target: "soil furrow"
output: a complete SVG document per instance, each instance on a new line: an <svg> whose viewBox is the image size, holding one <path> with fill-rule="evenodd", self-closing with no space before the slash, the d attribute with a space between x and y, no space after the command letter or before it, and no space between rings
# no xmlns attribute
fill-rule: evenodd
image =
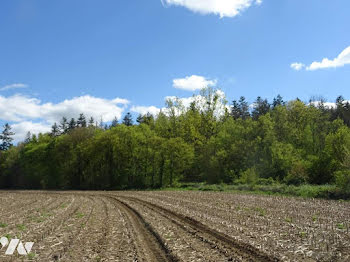
<svg viewBox="0 0 350 262"><path fill-rule="evenodd" d="M156 212L160 212L164 214L170 220L175 223L184 228L184 224L200 232L203 237L204 235L203 241L208 243L212 246L218 248L223 248L227 250L235 257L230 258L232 259L236 258L240 260L249 261L279 261L277 258L271 257L267 255L255 248L245 243L241 243L234 239L222 233L208 227L200 222L195 220L192 218L176 213L172 211L159 206L137 198L131 197L127 197L123 196L122 198L141 203L147 206ZM193 233L200 237L202 237L197 233ZM177 222L176 220L180 221L181 223Z"/></svg>
<svg viewBox="0 0 350 262"><path fill-rule="evenodd" d="M162 241L160 237L148 223L143 218L140 213L123 201L117 198L107 195L108 198L113 199L118 206L122 210L126 213L131 224L134 230L134 235L137 247L138 255L139 260L144 261L178 261L178 260L165 245Z"/></svg>

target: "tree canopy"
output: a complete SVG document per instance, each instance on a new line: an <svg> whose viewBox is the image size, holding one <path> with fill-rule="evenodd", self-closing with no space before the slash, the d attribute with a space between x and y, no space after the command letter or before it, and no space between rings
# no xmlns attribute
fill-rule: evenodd
<svg viewBox="0 0 350 262"><path fill-rule="evenodd" d="M69 189L109 189L152 188L168 186L175 186L180 182L231 183L235 181L249 181L253 179L271 179L288 184L310 183L315 184L337 183L350 184L349 176L350 142L350 107L343 97L338 97L336 107L328 108L322 103L305 103L297 99L286 103L280 95L271 102L258 96L252 109L243 96L229 106L210 90L202 93L204 104L194 100L186 110L180 101L168 101L166 110L162 110L156 117L150 114L138 116L136 126L130 113L126 114L120 125L116 119L109 125L93 124L94 120L90 119L88 125L83 113L76 119L67 120L64 115L59 125L55 124L50 134L29 135L24 142L11 147L11 131L7 125L0 137L2 140L0 158L0 188Z"/></svg>

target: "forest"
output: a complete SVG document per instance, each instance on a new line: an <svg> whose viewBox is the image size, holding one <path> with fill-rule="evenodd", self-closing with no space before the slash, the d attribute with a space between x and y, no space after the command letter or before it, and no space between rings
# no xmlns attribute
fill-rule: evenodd
<svg viewBox="0 0 350 262"><path fill-rule="evenodd" d="M328 184L335 185L340 192L350 192L350 104L341 96L337 97L335 106L327 106L322 99L306 102L300 100L284 101L280 95L271 102L260 97L250 106L243 96L229 104L218 89L207 88L187 107L182 104L180 99L168 100L164 109L156 116L149 114L138 116L134 123L131 113L127 113L123 119L116 119L110 123L99 123L83 113L76 119L68 119L63 116L61 122L53 124L51 133L35 135L28 134L23 142L13 145L11 127L6 124L0 138L0 188L15 189L61 189L100 190L141 189L175 187L182 183L199 182L210 184L221 184L278 183L290 185L315 184L319 185Z"/></svg>

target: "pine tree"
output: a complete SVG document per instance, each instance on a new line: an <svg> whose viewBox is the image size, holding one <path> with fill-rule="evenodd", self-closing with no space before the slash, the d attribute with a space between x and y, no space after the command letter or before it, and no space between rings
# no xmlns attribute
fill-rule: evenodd
<svg viewBox="0 0 350 262"><path fill-rule="evenodd" d="M0 140L2 140L2 143L0 145L0 151L4 151L9 149L13 144L12 145L13 138L11 137L15 134L12 132L11 131L11 127L7 122L4 126L4 129L0 135Z"/></svg>
<svg viewBox="0 0 350 262"><path fill-rule="evenodd" d="M111 127L116 127L118 125L118 121L117 117L115 117L112 122L111 125Z"/></svg>
<svg viewBox="0 0 350 262"><path fill-rule="evenodd" d="M51 136L54 137L59 136L60 132L59 133L59 128L56 122L52 125L51 134Z"/></svg>
<svg viewBox="0 0 350 262"><path fill-rule="evenodd" d="M144 121L144 116L143 116L140 114L139 114L136 120L137 123L142 124Z"/></svg>
<svg viewBox="0 0 350 262"><path fill-rule="evenodd" d="M90 127L94 126L94 124L95 122L93 117L91 116L89 120L89 125Z"/></svg>
<svg viewBox="0 0 350 262"><path fill-rule="evenodd" d="M81 113L77 121L77 125L80 127L85 127L87 126L86 119L83 113Z"/></svg>
<svg viewBox="0 0 350 262"><path fill-rule="evenodd" d="M27 144L31 142L32 136L30 131L28 131L25 138L24 143Z"/></svg>
<svg viewBox="0 0 350 262"><path fill-rule="evenodd" d="M240 113L240 117L244 120L250 117L248 102L246 100L245 102L245 97L243 96L241 96L239 100L239 107Z"/></svg>
<svg viewBox="0 0 350 262"><path fill-rule="evenodd" d="M128 112L125 116L123 120L123 124L127 126L132 126L133 124L132 116L130 112Z"/></svg>
<svg viewBox="0 0 350 262"><path fill-rule="evenodd" d="M64 134L68 132L69 126L68 122L66 117L62 117L62 119L60 123L59 128L62 134Z"/></svg>
<svg viewBox="0 0 350 262"><path fill-rule="evenodd" d="M267 100L268 99L263 99L259 96L258 96L254 104L254 108L252 114L253 119L256 120L261 116L264 115L270 111L270 105Z"/></svg>
<svg viewBox="0 0 350 262"><path fill-rule="evenodd" d="M235 120L239 118L240 118L241 114L240 106L238 102L235 100L233 100L231 108L231 115Z"/></svg>
<svg viewBox="0 0 350 262"><path fill-rule="evenodd" d="M272 107L274 108L278 106L284 106L285 104L281 95L277 95L277 97L273 99Z"/></svg>
<svg viewBox="0 0 350 262"><path fill-rule="evenodd" d="M74 118L71 118L70 122L69 123L68 129L71 130L75 129L76 127L76 122Z"/></svg>

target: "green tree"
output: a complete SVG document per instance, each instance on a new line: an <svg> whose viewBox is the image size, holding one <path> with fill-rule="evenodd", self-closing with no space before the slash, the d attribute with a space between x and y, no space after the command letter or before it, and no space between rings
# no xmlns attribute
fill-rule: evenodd
<svg viewBox="0 0 350 262"><path fill-rule="evenodd" d="M132 116L130 112L128 112L123 119L123 124L127 126L132 126L133 124Z"/></svg>
<svg viewBox="0 0 350 262"><path fill-rule="evenodd" d="M86 127L87 125L86 119L83 113L81 113L77 121L77 126L82 127Z"/></svg>
<svg viewBox="0 0 350 262"><path fill-rule="evenodd" d="M11 127L7 122L3 127L3 130L1 134L0 135L0 140L2 141L0 145L0 151L4 151L9 149L9 148L13 146L12 142L13 140L14 132L11 131L12 128Z"/></svg>

